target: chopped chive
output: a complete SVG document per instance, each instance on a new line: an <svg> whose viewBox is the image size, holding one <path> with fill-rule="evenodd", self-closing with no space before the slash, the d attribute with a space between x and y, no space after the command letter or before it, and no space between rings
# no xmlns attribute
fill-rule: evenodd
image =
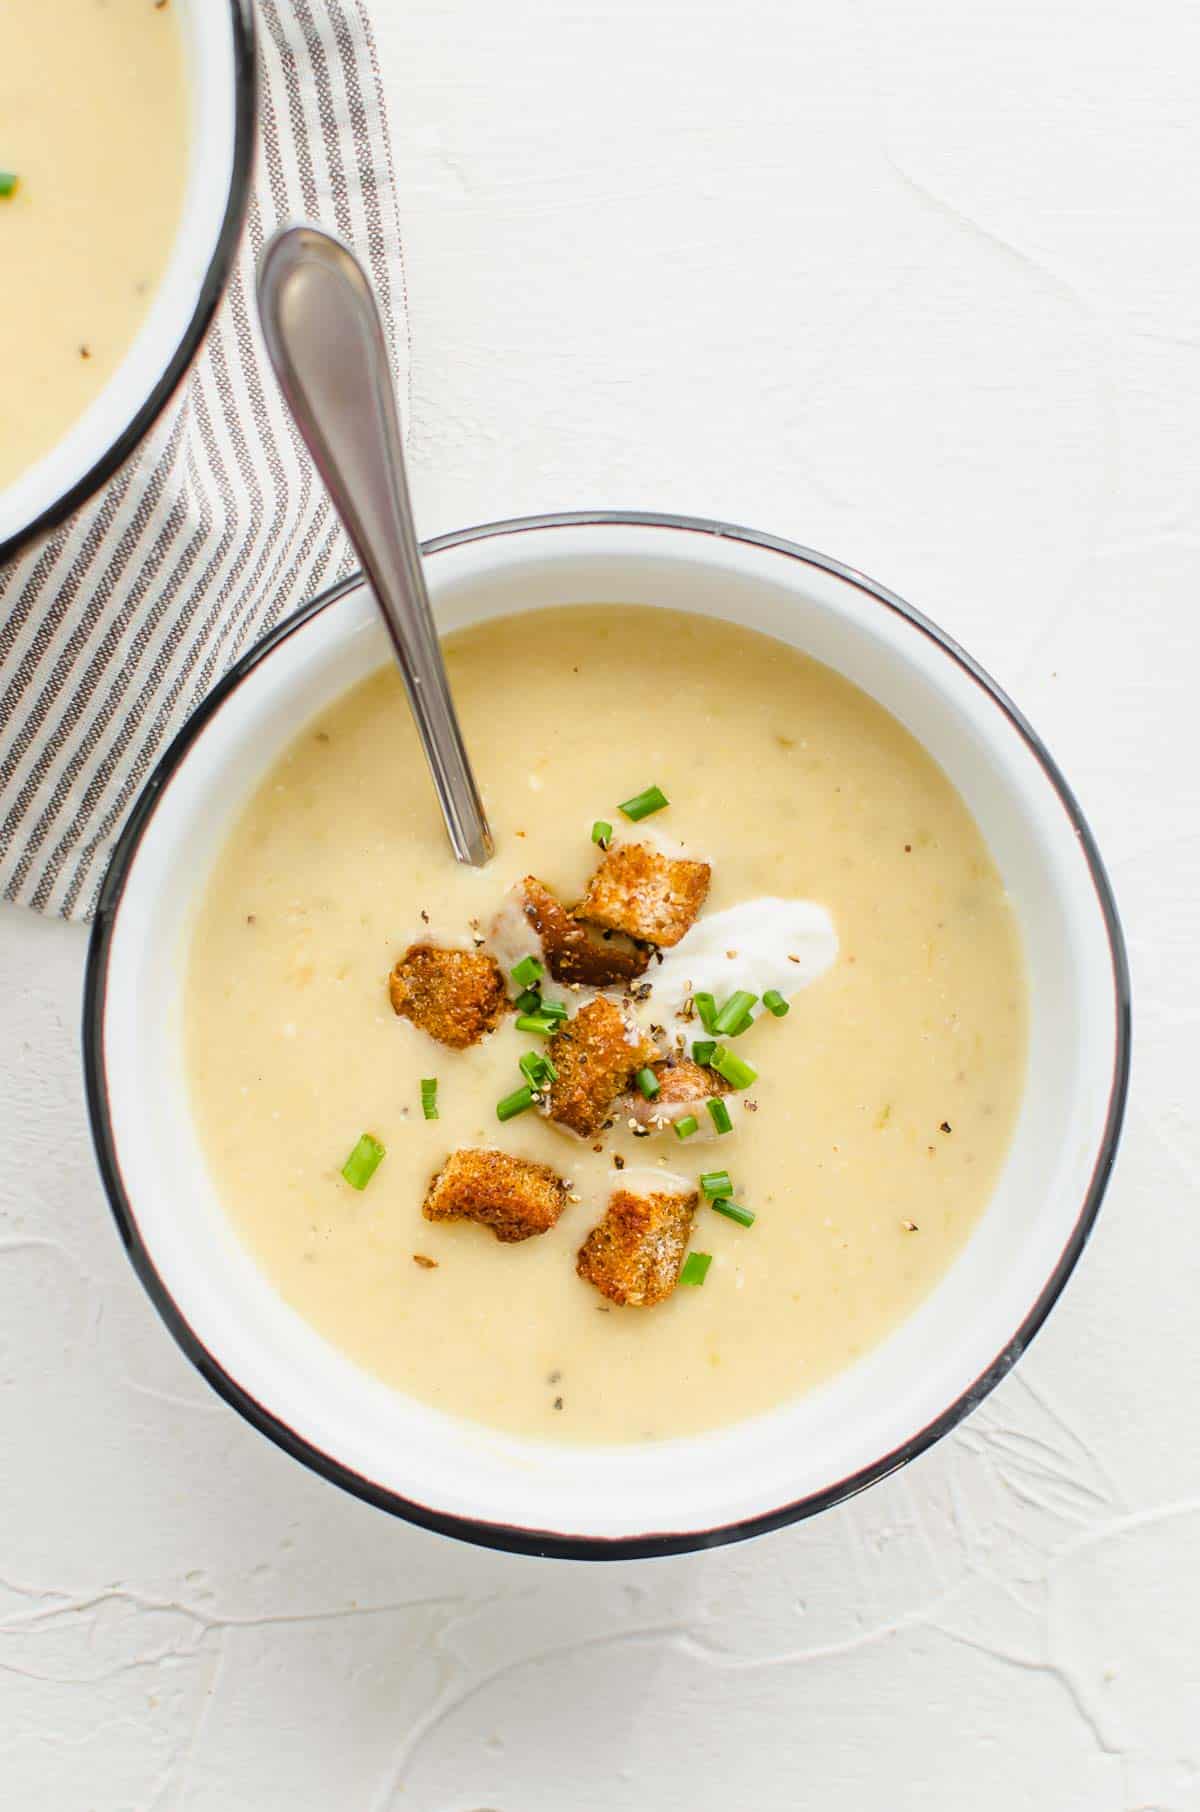
<svg viewBox="0 0 1200 1812"><path fill-rule="evenodd" d="M561 1022L540 1012L519 1015L515 1024L518 1030L534 1033L543 1036L551 1036Z"/></svg>
<svg viewBox="0 0 1200 1812"><path fill-rule="evenodd" d="M691 1049L693 1062L704 1067L710 1064L716 1048L716 1041L711 1039L693 1041Z"/></svg>
<svg viewBox="0 0 1200 1812"><path fill-rule="evenodd" d="M497 1103L496 1113L499 1121L504 1122L525 1111L533 1105L534 1092L530 1084L525 1084Z"/></svg>
<svg viewBox="0 0 1200 1812"><path fill-rule="evenodd" d="M777 989L769 989L762 995L762 1004L774 1017L784 1017L789 1011L789 1003Z"/></svg>
<svg viewBox="0 0 1200 1812"><path fill-rule="evenodd" d="M655 785L619 805L619 810L628 818L636 822L668 806L669 802L666 796L659 787Z"/></svg>
<svg viewBox="0 0 1200 1812"><path fill-rule="evenodd" d="M561 1020L566 1019L569 1015L569 1008L563 1003L543 999L535 1010L545 1017Z"/></svg>
<svg viewBox="0 0 1200 1812"><path fill-rule="evenodd" d="M523 990L516 998L515 1005L518 1012L523 1013L536 1012L540 1010L543 1004L539 988L534 987Z"/></svg>
<svg viewBox="0 0 1200 1812"><path fill-rule="evenodd" d="M717 1013L711 1029L719 1036L737 1036L748 1020L750 1010L760 997L745 990L738 990L724 1003Z"/></svg>
<svg viewBox="0 0 1200 1812"><path fill-rule="evenodd" d="M652 1100L661 1093L661 1084L651 1068L646 1067L639 1070L635 1078L637 1086L645 1099Z"/></svg>
<svg viewBox="0 0 1200 1812"><path fill-rule="evenodd" d="M712 1098L707 1101L707 1109L718 1134L726 1134L732 1132L732 1120L726 1103L721 1098Z"/></svg>
<svg viewBox="0 0 1200 1812"><path fill-rule="evenodd" d="M736 1090L746 1089L757 1079L758 1073L753 1067L738 1056L724 1045L718 1045L713 1057L711 1066Z"/></svg>
<svg viewBox="0 0 1200 1812"><path fill-rule="evenodd" d="M511 976L521 989L531 988L540 981L545 972L544 964L537 958L532 955L525 955L511 970Z"/></svg>
<svg viewBox="0 0 1200 1812"><path fill-rule="evenodd" d="M705 1031L711 1033L714 1029L715 1020L717 1012L715 998L710 992L698 992L693 995L694 1005Z"/></svg>
<svg viewBox="0 0 1200 1812"><path fill-rule="evenodd" d="M711 1201L710 1205L715 1211L732 1220L741 1226L748 1227L753 1225L756 1217L754 1213L742 1207L728 1198L719 1198Z"/></svg>
<svg viewBox="0 0 1200 1812"><path fill-rule="evenodd" d="M729 1197L732 1193L732 1182L728 1172L723 1170L703 1173L698 1180L705 1194L708 1198Z"/></svg>
<svg viewBox="0 0 1200 1812"><path fill-rule="evenodd" d="M613 834L613 827L610 822L602 820L596 820L593 824L591 831L591 840L603 850L607 850Z"/></svg>
<svg viewBox="0 0 1200 1812"><path fill-rule="evenodd" d="M712 1261L711 1254L695 1251L688 1254L679 1276L679 1284L684 1285L699 1286L703 1284Z"/></svg>
<svg viewBox="0 0 1200 1812"><path fill-rule="evenodd" d="M548 1057L535 1051L522 1053L519 1059L519 1067L529 1083L536 1090L542 1089L546 1083L557 1080L558 1076L557 1068Z"/></svg>
<svg viewBox="0 0 1200 1812"><path fill-rule="evenodd" d="M438 1082L436 1078L421 1079L420 1086L420 1092L423 1115L426 1120L435 1120L439 1118L437 1099Z"/></svg>
<svg viewBox="0 0 1200 1812"><path fill-rule="evenodd" d="M17 173L0 169L0 198L9 198L14 195L19 185L19 177Z"/></svg>
<svg viewBox="0 0 1200 1812"><path fill-rule="evenodd" d="M677 1137L681 1142L694 1135L698 1131L699 1125L696 1115L688 1114L677 1120L674 1124L674 1130Z"/></svg>
<svg viewBox="0 0 1200 1812"><path fill-rule="evenodd" d="M347 1183L357 1190L364 1190L385 1155L385 1147L370 1133L362 1133L340 1172Z"/></svg>

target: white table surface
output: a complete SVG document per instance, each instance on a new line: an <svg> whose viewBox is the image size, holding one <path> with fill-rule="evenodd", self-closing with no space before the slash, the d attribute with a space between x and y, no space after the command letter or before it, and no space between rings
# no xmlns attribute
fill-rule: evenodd
<svg viewBox="0 0 1200 1812"><path fill-rule="evenodd" d="M0 1805L15 1812L742 1812L1023 1812L1193 1812L1200 1807L1200 1300L1197 1095L1200 710L1194 697L1200 569L1200 261L1195 223L1200 12L1186 1L744 0L622 0L552 7L530 0L373 0L394 116L412 308L415 496L426 533L525 510L627 505L722 515L811 543L874 573L947 625L1017 695L1067 768L1100 835L1126 919L1135 976L1136 1077L1123 1154L1097 1233L1056 1313L1017 1372L966 1426L902 1475L807 1525L709 1555L598 1568L506 1558L426 1535L351 1501L284 1458L206 1391L173 1346L128 1269L95 1179L76 1051L83 932L0 912Z"/></svg>

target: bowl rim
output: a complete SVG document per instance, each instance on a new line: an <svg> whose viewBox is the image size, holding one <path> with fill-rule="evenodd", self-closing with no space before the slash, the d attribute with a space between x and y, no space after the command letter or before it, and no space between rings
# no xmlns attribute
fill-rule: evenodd
<svg viewBox="0 0 1200 1812"><path fill-rule="evenodd" d="M190 1326L156 1270L122 1182L108 1098L104 1045L107 971L119 907L141 839L168 783L227 699L287 638L364 582L357 572L333 585L270 631L229 670L169 745L145 784L109 862L90 939L83 998L82 1043L87 1106L95 1154L112 1213L134 1269L179 1347L215 1391L263 1435L320 1476L374 1506L428 1530L481 1546L528 1555L575 1560L622 1560L659 1557L719 1546L776 1530L838 1504L912 1461L966 1418L1007 1375L1041 1327L1068 1280L1094 1227L1116 1156L1127 1098L1131 1049L1131 985L1125 942L1116 901L1094 836L1066 779L1040 737L998 684L951 636L895 593L847 564L796 542L723 521L660 512L585 510L499 520L435 537L421 544L424 555L482 540L561 528L587 527L654 528L716 537L779 553L838 577L902 618L958 664L1007 719L1033 755L1068 817L1085 859L1105 929L1112 970L1114 1013L1113 1065L1103 1132L1080 1208L1058 1260L1019 1326L989 1366L935 1418L877 1460L822 1489L779 1507L704 1531L653 1531L620 1538L572 1534L460 1516L424 1504L370 1480L303 1438L227 1373Z"/></svg>
<svg viewBox="0 0 1200 1812"><path fill-rule="evenodd" d="M256 30L253 0L227 0L232 33L234 99L234 145L228 193L218 234L193 309L176 348L155 385L120 434L83 475L35 516L0 541L0 569L34 541L46 537L92 498L128 460L160 416L193 362L222 299L238 248L249 202L254 163L258 104Z"/></svg>

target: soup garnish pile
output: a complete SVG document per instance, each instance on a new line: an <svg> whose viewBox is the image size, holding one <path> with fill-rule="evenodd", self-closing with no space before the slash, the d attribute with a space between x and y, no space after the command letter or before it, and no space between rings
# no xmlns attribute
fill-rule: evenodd
<svg viewBox="0 0 1200 1812"><path fill-rule="evenodd" d="M655 973L668 949L683 951L709 894L711 865L642 841L617 841L610 821L597 819L591 837L603 855L580 902L568 909L532 874L518 883L484 934L478 922L466 947L421 940L411 943L390 973L392 1009L445 1049L458 1054L493 1033L508 1012L533 1043L517 1059L520 1081L495 1104L498 1123L535 1110L569 1137L590 1141L596 1153L619 1120L640 1140L672 1135L678 1146L732 1134L731 1098L751 1088L759 1073L735 1045L760 1018L779 1020L788 1015L788 989L814 977L811 954L758 945L756 959L773 966L784 986L733 989L722 999L685 977L656 998ZM664 1302L679 1285L703 1285L712 1254L689 1249L700 1202L742 1228L753 1227L756 1213L738 1200L728 1168L705 1170L695 1184L670 1173L627 1174L619 1159L614 1189L576 1256L576 1272L611 1302L647 1308ZM422 1209L428 1221L474 1220L506 1244L545 1234L578 1196L569 1179L547 1164L490 1147L455 1149L430 1181ZM387 1154L381 1140L363 1132L341 1171L350 1186L364 1190ZM617 808L633 824L668 808L668 796L655 784ZM420 1080L420 1107L425 1120L438 1119L438 1075ZM761 934L761 902L736 912L743 933ZM829 928L818 970L833 958L837 942ZM776 914L768 916L777 942L781 928Z"/></svg>

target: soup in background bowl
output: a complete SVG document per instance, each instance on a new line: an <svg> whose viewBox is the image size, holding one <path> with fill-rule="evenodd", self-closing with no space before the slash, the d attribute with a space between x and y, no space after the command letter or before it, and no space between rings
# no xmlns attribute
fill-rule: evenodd
<svg viewBox="0 0 1200 1812"><path fill-rule="evenodd" d="M248 191L254 115L253 22L248 0L105 0L0 0L0 337L10 352L0 413L0 561L78 505L132 452L187 367L217 302L237 242Z"/></svg>
<svg viewBox="0 0 1200 1812"><path fill-rule="evenodd" d="M457 870L445 846L373 605L359 583L340 588L253 652L192 723L159 770L112 864L92 946L85 1034L93 1126L109 1192L136 1265L174 1333L216 1386L267 1434L345 1486L412 1519L481 1541L551 1554L660 1553L739 1537L820 1508L888 1471L954 1424L1011 1366L1061 1288L1094 1218L1118 1134L1127 1059L1125 958L1107 884L1076 806L1032 732L961 652L891 595L825 558L745 532L675 519L611 518L507 524L431 544L428 579L499 844L487 870ZM474 920L484 946L497 897L526 872L577 898L599 854L588 828L598 818L631 842L647 827L620 821L619 799L656 781L672 801L651 822L711 867L711 897L693 925L765 893L819 903L836 927L837 958L736 1040L761 1080L736 1091L737 1127L694 1148L665 1126L644 1137L622 1123L575 1145L534 1111L498 1123L495 1108L532 1039L507 1020L470 1050L449 1051L391 1012L386 979L410 935ZM727 1166L752 1226L696 1207L690 1245L713 1258L701 1288L680 1285L656 1306L617 1306L575 1270L575 1252L603 1209L617 1156L622 1177L661 1158L686 1181ZM508 1246L470 1222L432 1223L420 1211L430 1176L461 1146L498 1147L570 1174L572 1197L550 1232ZM338 1169L360 1130L378 1134L388 1154L366 1190L349 1189ZM437 1077L439 1119L420 1113L420 1082Z"/></svg>

